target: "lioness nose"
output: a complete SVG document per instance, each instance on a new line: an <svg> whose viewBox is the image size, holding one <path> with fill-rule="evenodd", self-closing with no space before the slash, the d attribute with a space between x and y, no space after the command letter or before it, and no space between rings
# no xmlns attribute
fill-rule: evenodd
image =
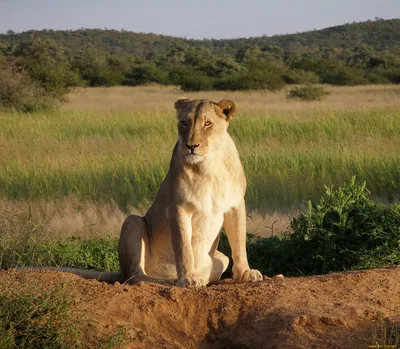
<svg viewBox="0 0 400 349"><path fill-rule="evenodd" d="M192 151L196 148L200 146L200 144L196 144L192 145L186 144L186 147Z"/></svg>

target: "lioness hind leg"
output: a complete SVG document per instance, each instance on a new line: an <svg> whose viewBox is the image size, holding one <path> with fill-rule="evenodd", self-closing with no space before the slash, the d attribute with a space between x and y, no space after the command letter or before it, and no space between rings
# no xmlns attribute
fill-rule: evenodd
<svg viewBox="0 0 400 349"><path fill-rule="evenodd" d="M149 250L149 241L147 227L144 218L136 215L129 215L122 225L119 244L118 248L120 268L124 282L134 284L143 281L167 284L174 284L174 280L154 278L146 275L145 268L145 262L146 254Z"/></svg>
<svg viewBox="0 0 400 349"><path fill-rule="evenodd" d="M118 248L120 268L124 281L132 282L133 283L141 281L145 275L145 260L146 246L148 243L147 227L144 218L136 215L130 215L125 220L121 229L120 239Z"/></svg>

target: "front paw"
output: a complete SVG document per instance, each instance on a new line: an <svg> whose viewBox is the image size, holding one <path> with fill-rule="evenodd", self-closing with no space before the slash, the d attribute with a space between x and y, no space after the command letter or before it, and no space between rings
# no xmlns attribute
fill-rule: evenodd
<svg viewBox="0 0 400 349"><path fill-rule="evenodd" d="M196 277L186 277L177 281L176 286L186 288L196 288L206 286L206 285L203 281L203 280L195 278Z"/></svg>
<svg viewBox="0 0 400 349"><path fill-rule="evenodd" d="M258 270L252 269L251 269L244 271L244 272L241 276L239 280L239 278L236 280L235 281L245 282L249 282L262 281L263 279L262 275Z"/></svg>

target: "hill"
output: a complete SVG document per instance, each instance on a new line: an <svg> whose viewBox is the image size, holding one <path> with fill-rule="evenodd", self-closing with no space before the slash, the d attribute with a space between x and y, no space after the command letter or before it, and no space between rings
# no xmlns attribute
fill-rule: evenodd
<svg viewBox="0 0 400 349"><path fill-rule="evenodd" d="M223 53L232 54L242 47L249 45L256 45L262 47L273 45L279 46L286 52L309 52L317 50L336 49L351 49L362 44L370 46L377 51L385 51L396 54L400 54L400 19L379 20L340 25L324 29L292 34L232 39L212 39L196 40L153 34L137 33L123 30L97 29L63 30L32 30L20 33L10 31L6 34L0 34L0 44L16 44L36 38L52 39L74 52L89 44L98 49L113 53L119 53L133 54L141 58L169 52L171 46L197 46L209 49L214 53Z"/></svg>
<svg viewBox="0 0 400 349"><path fill-rule="evenodd" d="M264 36L244 39L222 40L213 40L214 46L218 47L218 42L224 43L228 47L238 47L245 44L249 44L262 46L274 44L279 46L284 50L288 52L308 52L317 50L334 49L352 49L363 44L370 46L377 51L387 51L393 53L400 54L400 19L383 20L379 19L373 21L356 22L327 28L320 30L316 30L299 33L283 35L278 35L270 37Z"/></svg>

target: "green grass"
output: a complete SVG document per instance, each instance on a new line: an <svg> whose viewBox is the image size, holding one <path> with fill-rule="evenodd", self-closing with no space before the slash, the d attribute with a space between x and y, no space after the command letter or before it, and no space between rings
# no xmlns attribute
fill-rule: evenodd
<svg viewBox="0 0 400 349"><path fill-rule="evenodd" d="M27 285L15 287L8 292L0 291L0 347L4 349L23 348L82 348L80 334L73 324L70 311L72 303L66 291L61 287L56 287L42 294L36 294L30 291Z"/></svg>
<svg viewBox="0 0 400 349"><path fill-rule="evenodd" d="M104 271L119 270L118 256L117 253L118 239L110 236L96 237L89 239L83 239L76 237L72 237L64 239L55 239L48 236L43 225L34 224L33 222L28 220L23 225L19 220L18 214L0 214L0 269L7 269L19 266L56 266L71 267Z"/></svg>
<svg viewBox="0 0 400 349"><path fill-rule="evenodd" d="M36 288L28 281L16 283L9 291L0 290L0 349L27 349L38 348L42 349L97 348L106 349L119 348L128 342L124 330L120 330L111 336L92 344L82 331L82 326L76 326L80 323L81 325L87 320L81 313L79 319L73 313L74 300L62 284L41 290Z"/></svg>
<svg viewBox="0 0 400 349"><path fill-rule="evenodd" d="M176 123L173 111L160 108L156 110L125 112L94 112L75 111L28 115L12 113L0 113L0 196L17 200L49 198L62 198L71 193L81 199L106 202L112 200L127 212L129 206L144 207L153 199L167 171L172 149L177 138ZM390 202L400 197L400 114L395 106L375 109L346 110L322 109L271 111L244 111L232 121L230 132L236 143L248 178L247 204L249 208L283 210L297 207L306 200L319 198L323 192L323 185L340 184L355 174L359 179L367 181L373 196Z"/></svg>
<svg viewBox="0 0 400 349"><path fill-rule="evenodd" d="M369 192L363 183L359 183L353 178L338 188L326 187L324 196L317 202L309 202L307 210L291 220L291 231L281 235L264 238L248 234L247 245L249 264L267 275L283 274L289 276L322 274L332 272L380 267L400 263L399 237L400 233L400 205L385 205L377 204L371 200ZM119 270L117 250L118 238L112 237L93 238L88 240L73 237L60 240L46 238L43 228L27 224L18 231L11 231L15 217L9 216L0 225L0 268L11 268L17 266L56 266L92 269L102 271ZM230 247L224 233L218 250L231 257ZM231 276L230 268L224 276Z"/></svg>

